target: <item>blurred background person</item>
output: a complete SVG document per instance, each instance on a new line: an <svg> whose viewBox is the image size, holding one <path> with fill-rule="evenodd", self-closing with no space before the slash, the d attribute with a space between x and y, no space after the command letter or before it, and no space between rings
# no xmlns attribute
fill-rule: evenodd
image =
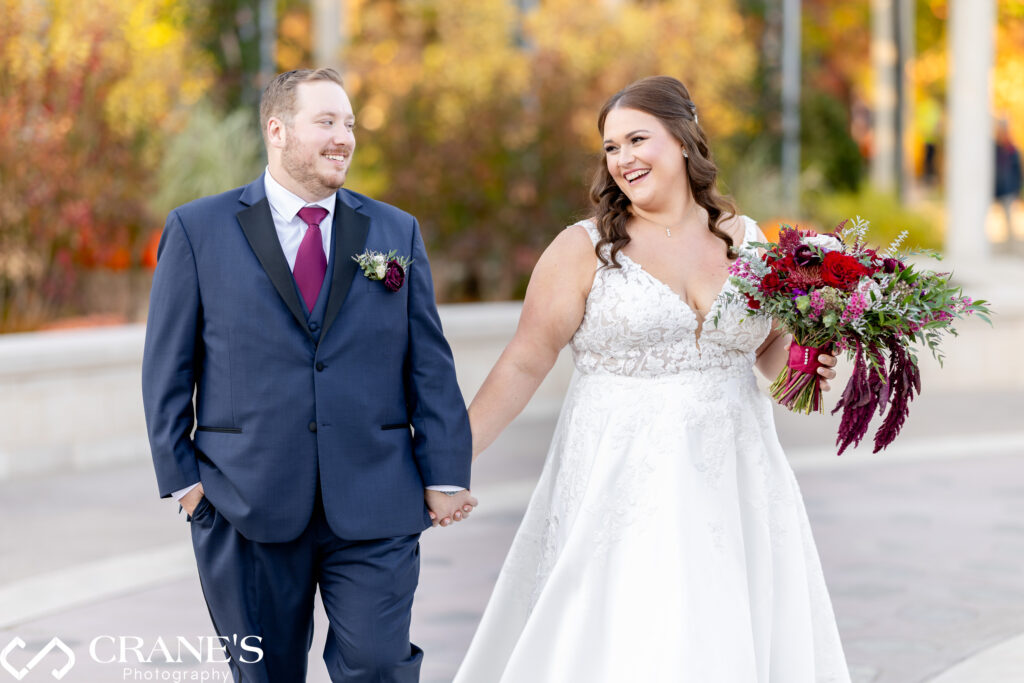
<svg viewBox="0 0 1024 683"><path fill-rule="evenodd" d="M1016 201L1020 194L1022 186L1022 175L1020 154L1011 137L1008 120L1004 119L998 123L996 132L995 175L995 195L996 199L1002 207L1005 215L1007 237L1006 243L1010 251L1016 251L1018 244L1013 214Z"/></svg>

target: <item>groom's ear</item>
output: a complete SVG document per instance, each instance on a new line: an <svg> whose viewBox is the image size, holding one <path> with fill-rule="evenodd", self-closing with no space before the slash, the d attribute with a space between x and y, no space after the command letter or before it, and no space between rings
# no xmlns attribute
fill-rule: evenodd
<svg viewBox="0 0 1024 683"><path fill-rule="evenodd" d="M283 149L285 145L287 132L285 123L279 117L271 117L267 120L266 129L264 132L264 138L269 151L271 147L279 149Z"/></svg>

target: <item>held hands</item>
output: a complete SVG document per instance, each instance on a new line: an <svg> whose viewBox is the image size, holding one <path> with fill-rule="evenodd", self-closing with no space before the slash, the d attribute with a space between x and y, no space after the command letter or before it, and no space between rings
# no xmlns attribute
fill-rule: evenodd
<svg viewBox="0 0 1024 683"><path fill-rule="evenodd" d="M468 517L471 512L478 502L469 490L462 490L453 495L449 495L441 491L425 489L425 499L433 526L440 526L445 527Z"/></svg>

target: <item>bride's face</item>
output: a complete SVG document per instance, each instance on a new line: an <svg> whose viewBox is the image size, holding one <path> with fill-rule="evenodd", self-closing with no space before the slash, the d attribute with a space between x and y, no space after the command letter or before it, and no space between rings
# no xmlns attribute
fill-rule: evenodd
<svg viewBox="0 0 1024 683"><path fill-rule="evenodd" d="M607 114L604 129L604 148L608 170L618 186L634 205L640 208L655 211L687 191L688 181L682 145L665 127L657 117L639 110L627 108L614 108Z"/></svg>

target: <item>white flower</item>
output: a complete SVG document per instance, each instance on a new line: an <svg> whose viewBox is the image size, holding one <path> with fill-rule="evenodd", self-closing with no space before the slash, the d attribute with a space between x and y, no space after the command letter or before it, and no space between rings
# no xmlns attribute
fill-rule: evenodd
<svg viewBox="0 0 1024 683"><path fill-rule="evenodd" d="M831 235L818 234L813 236L802 236L801 239L804 244L821 249L824 252L838 251L842 249L842 244L839 239Z"/></svg>
<svg viewBox="0 0 1024 683"><path fill-rule="evenodd" d="M882 298L882 291L881 287L877 281L870 277L862 277L858 283L857 290L865 295L868 303L867 308L871 308L873 304L881 302Z"/></svg>
<svg viewBox="0 0 1024 683"><path fill-rule="evenodd" d="M374 267L374 271L377 279L379 280L384 278L386 274L386 266L382 259L378 262L375 262Z"/></svg>

